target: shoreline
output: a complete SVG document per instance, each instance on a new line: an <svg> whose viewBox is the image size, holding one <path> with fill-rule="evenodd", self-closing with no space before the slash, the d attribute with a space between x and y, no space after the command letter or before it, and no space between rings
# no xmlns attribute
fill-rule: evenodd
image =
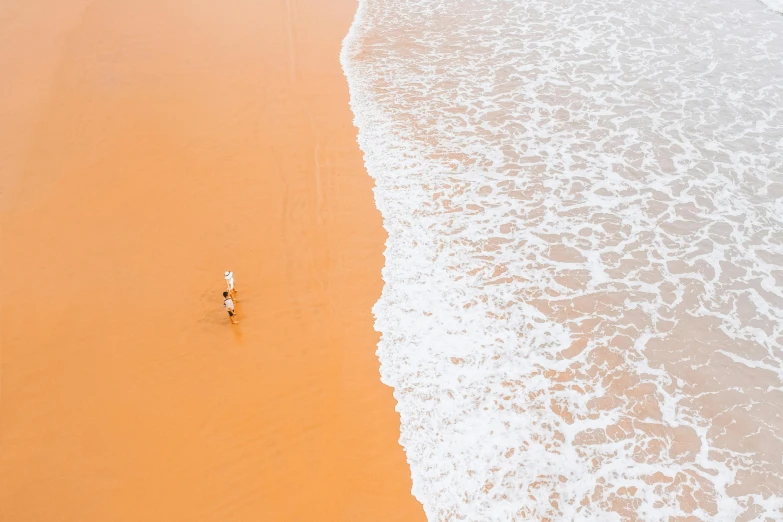
<svg viewBox="0 0 783 522"><path fill-rule="evenodd" d="M357 142L338 54L356 8L355 2L259 5L241 3L228 12L212 0L98 4L73 0L50 10L36 3L18 2L4 34L9 42L0 62L12 80L0 102L7 117L0 129L0 142L8 152L2 160L3 289L0 385L0 518L11 520L424 520L423 507L412 497L410 474L399 439L399 421L391 388L380 383L371 308L381 293L384 233ZM222 306L223 270L235 271L240 324L232 328Z"/></svg>

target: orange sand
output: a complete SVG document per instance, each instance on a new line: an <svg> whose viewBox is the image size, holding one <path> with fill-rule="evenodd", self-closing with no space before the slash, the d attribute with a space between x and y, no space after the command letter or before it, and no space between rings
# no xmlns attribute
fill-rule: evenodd
<svg viewBox="0 0 783 522"><path fill-rule="evenodd" d="M227 3L209 0L58 1L12 0L0 7L0 172L2 243L2 344L0 348L0 521L117 521L423 521L423 510L410 494L409 471L398 443L399 423L390 389L380 384L370 308L380 294L383 232L359 153L338 53L357 4L348 0L242 0ZM222 308L223 270L235 270L241 325L232 328Z"/></svg>

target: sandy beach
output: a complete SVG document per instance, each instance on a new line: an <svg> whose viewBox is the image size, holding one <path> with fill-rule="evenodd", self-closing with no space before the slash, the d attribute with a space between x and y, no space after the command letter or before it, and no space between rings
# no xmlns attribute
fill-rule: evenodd
<svg viewBox="0 0 783 522"><path fill-rule="evenodd" d="M371 308L381 293L384 233L358 147L338 52L357 6L352 0L241 2L225 5L212 0L111 2L14 0L0 8L0 112L0 224L2 228L2 311L0 355L0 521L413 521L425 519L421 506L411 495L411 478L399 439L399 422L391 389L380 383ZM235 271L241 324L232 327L222 307L223 270Z"/></svg>

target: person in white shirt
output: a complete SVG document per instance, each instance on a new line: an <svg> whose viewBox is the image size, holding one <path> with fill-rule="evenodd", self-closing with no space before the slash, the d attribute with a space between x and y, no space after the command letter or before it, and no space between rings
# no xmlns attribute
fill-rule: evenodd
<svg viewBox="0 0 783 522"><path fill-rule="evenodd" d="M224 302L224 306L226 309L230 318L230 321L234 324L239 323L236 317L236 313L233 301L229 295L228 291L223 292Z"/></svg>
<svg viewBox="0 0 783 522"><path fill-rule="evenodd" d="M227 271L223 274L227 284L227 290L234 301L239 301L236 297L236 292L234 280L234 275L232 271Z"/></svg>

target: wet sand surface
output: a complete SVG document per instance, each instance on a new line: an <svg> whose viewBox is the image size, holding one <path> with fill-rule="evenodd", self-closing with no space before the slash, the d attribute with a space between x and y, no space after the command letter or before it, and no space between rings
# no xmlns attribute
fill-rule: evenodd
<svg viewBox="0 0 783 522"><path fill-rule="evenodd" d="M2 312L0 356L0 521L167 521L424 520L423 511L413 497L391 390L379 382L371 309L381 290L383 228L371 196L372 182L363 169L338 54L356 7L354 1L240 1L226 5L212 0L168 0L43 2L14 0L0 7L0 189L2 193ZM222 308L223 270L235 271L241 324L232 328Z"/></svg>

